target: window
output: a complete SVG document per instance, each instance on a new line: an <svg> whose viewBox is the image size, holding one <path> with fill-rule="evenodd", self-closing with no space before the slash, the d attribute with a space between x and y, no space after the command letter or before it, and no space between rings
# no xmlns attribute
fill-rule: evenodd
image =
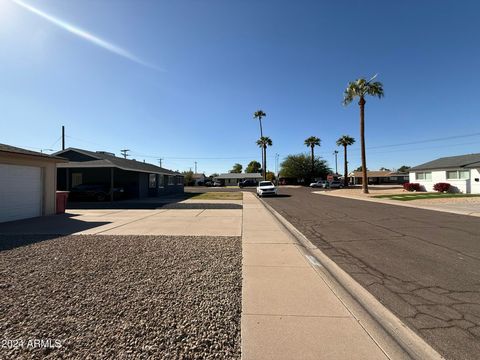
<svg viewBox="0 0 480 360"><path fill-rule="evenodd" d="M468 170L457 170L453 171L446 171L446 178L450 180L461 179L465 179L465 180L470 178L470 171Z"/></svg>
<svg viewBox="0 0 480 360"><path fill-rule="evenodd" d="M432 173L430 172L417 172L416 175L416 180L422 180L431 181L432 179Z"/></svg>
<svg viewBox="0 0 480 360"><path fill-rule="evenodd" d="M157 186L156 174L149 174L149 188L156 188Z"/></svg>
<svg viewBox="0 0 480 360"><path fill-rule="evenodd" d="M164 175L159 175L158 178L158 187L160 188L164 186Z"/></svg>
<svg viewBox="0 0 480 360"><path fill-rule="evenodd" d="M168 176L168 185L175 185L175 182L174 184L175 177L173 176Z"/></svg>

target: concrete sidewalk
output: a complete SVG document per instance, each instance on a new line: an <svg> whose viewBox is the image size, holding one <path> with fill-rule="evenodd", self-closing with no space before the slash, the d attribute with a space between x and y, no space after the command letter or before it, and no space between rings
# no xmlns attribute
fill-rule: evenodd
<svg viewBox="0 0 480 360"><path fill-rule="evenodd" d="M0 224L0 235L24 234L47 235L51 234L64 235L160 235L185 236L241 236L242 209L188 209L116 210L112 209L94 210L79 210L67 210L66 214L56 215L22 220Z"/></svg>
<svg viewBox="0 0 480 360"><path fill-rule="evenodd" d="M309 260L303 252L301 247L253 194L244 192L243 209L243 258L242 315L242 359L247 360L257 359L262 360L273 359L277 360L328 359L385 359L389 358L375 341L365 330L341 300L312 265L313 257Z"/></svg>

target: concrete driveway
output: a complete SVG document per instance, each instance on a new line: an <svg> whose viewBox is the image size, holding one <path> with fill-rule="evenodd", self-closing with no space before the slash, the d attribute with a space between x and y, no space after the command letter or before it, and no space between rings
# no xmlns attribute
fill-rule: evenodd
<svg viewBox="0 0 480 360"><path fill-rule="evenodd" d="M124 235L170 235L201 236L205 235L214 236L241 236L242 213L241 202L235 208L216 208L206 203L193 203L188 201L183 203L180 209L137 209L133 210L125 209L75 210L68 210L66 214L29 219L0 224L0 235L17 234L54 235L83 234Z"/></svg>

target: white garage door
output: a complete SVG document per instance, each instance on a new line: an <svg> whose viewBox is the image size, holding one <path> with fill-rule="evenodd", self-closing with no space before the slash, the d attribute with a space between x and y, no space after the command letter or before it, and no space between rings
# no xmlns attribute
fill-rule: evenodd
<svg viewBox="0 0 480 360"><path fill-rule="evenodd" d="M10 221L20 219L39 216L42 214L42 172L40 167L23 166L0 164L0 222Z"/></svg>

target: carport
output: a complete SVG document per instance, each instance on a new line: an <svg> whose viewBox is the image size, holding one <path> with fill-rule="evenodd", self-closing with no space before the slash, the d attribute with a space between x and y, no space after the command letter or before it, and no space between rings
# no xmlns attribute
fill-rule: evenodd
<svg viewBox="0 0 480 360"><path fill-rule="evenodd" d="M113 200L113 188L124 188L125 198L136 198L155 197L164 194L179 193L183 193L183 176L177 172L166 169L147 163L134 160L116 157L113 153L103 152L93 152L81 149L69 148L55 154L66 158L70 160L69 162L58 166L57 176L58 190L70 190L77 185L86 184L106 185L110 190L110 199Z"/></svg>

